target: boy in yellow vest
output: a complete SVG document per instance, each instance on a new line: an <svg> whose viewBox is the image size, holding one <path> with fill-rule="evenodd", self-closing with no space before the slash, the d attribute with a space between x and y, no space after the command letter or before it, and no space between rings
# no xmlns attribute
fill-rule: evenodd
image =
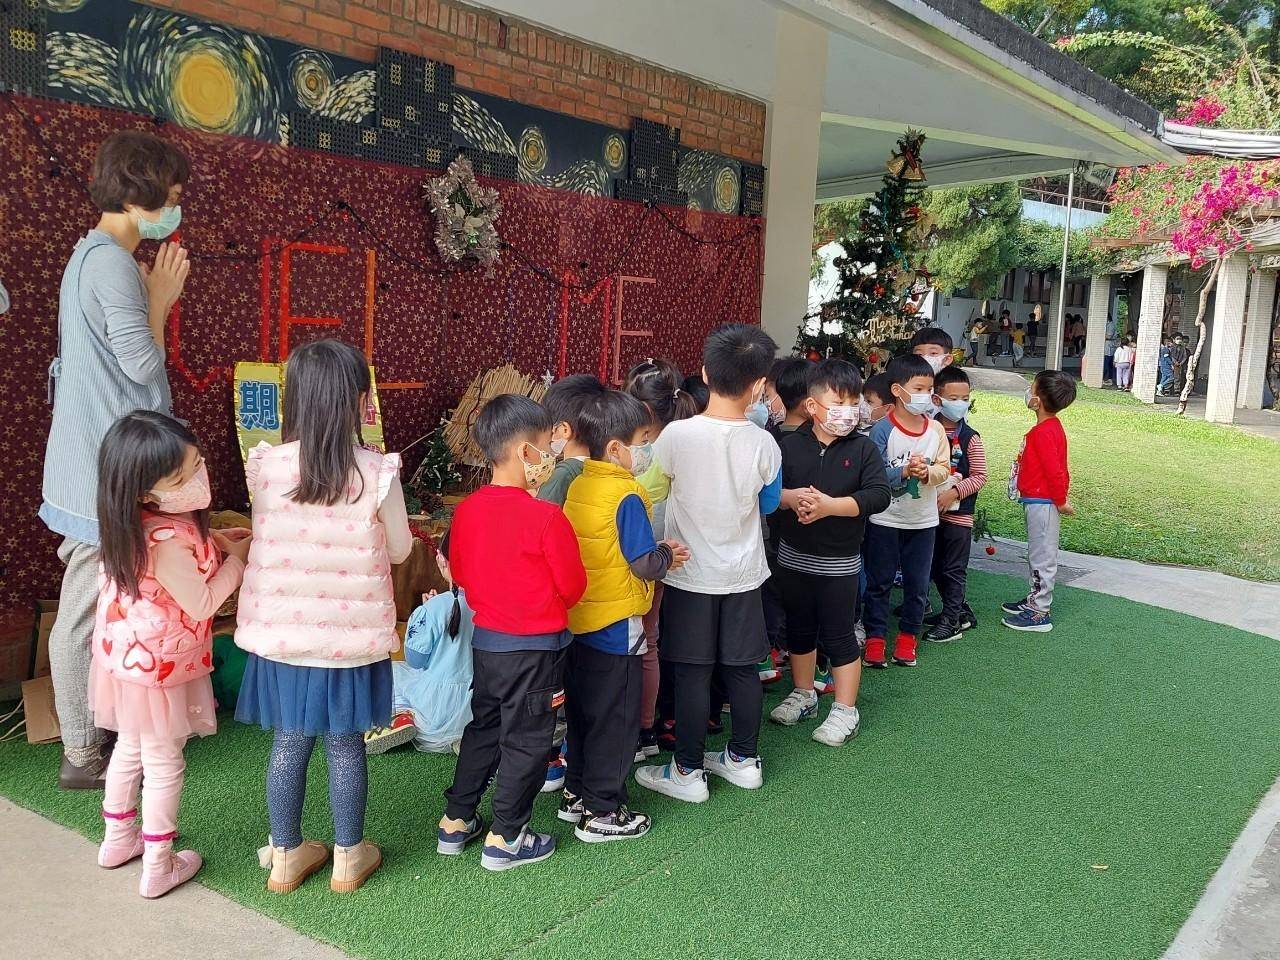
<svg viewBox="0 0 1280 960"><path fill-rule="evenodd" d="M652 416L641 402L627 394L611 391L584 401L578 411L576 430L590 452L581 475L570 484L563 509L577 536L589 583L585 594L569 613L569 627L574 636L566 664L567 780L558 816L576 825L575 836L590 843L641 837L651 828L648 815L628 811L626 783L639 733L643 655L647 644L641 620L652 604L655 582L688 558L687 548L675 541L656 542L651 524L649 496L635 478L652 465Z"/></svg>

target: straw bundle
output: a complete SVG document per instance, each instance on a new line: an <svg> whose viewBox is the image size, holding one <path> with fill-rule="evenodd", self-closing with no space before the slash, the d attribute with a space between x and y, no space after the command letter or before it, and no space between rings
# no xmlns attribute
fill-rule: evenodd
<svg viewBox="0 0 1280 960"><path fill-rule="evenodd" d="M495 396L510 393L526 396L541 403L547 389L541 378L532 378L523 374L510 363L478 374L468 386L457 406L450 415L443 436L458 462L474 467L483 467L486 461L484 455L471 437L471 427L487 402Z"/></svg>

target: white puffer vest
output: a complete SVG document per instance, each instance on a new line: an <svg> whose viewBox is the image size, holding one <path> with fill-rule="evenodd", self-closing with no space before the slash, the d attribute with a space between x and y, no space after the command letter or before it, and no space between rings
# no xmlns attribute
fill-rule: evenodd
<svg viewBox="0 0 1280 960"><path fill-rule="evenodd" d="M237 645L261 657L277 661L338 667L363 665L383 659L399 647L392 580L384 529L376 514L399 473L400 457L356 448L356 461L360 474L348 487L348 500L330 506L296 503L288 497L299 481L299 444L290 443L275 447L263 443L251 452L246 465L247 484L253 500L253 539L238 605Z"/></svg>

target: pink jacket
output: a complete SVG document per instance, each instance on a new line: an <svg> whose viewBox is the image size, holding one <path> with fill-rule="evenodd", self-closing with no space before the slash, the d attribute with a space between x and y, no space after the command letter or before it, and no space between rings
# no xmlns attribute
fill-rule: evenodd
<svg viewBox="0 0 1280 960"><path fill-rule="evenodd" d="M201 618L190 616L156 578L155 548L175 538L192 547L198 572L206 581L213 580L220 567L218 550L211 540L204 539L188 516L146 513L143 520L148 552L147 568L140 582L138 597L126 596L100 572L100 591L96 614L93 654L105 671L114 678L146 686L173 686L206 676L212 671L211 615L233 589L238 576L224 577L226 589L211 601L210 617Z"/></svg>
<svg viewBox="0 0 1280 960"><path fill-rule="evenodd" d="M253 539L238 605L237 646L264 658L312 665L355 666L383 659L399 647L390 565L404 556L389 556L387 535L379 516L379 507L397 485L400 457L356 448L356 462L360 474L348 488L348 500L329 506L296 503L288 496L299 481L299 444L290 442L273 448L264 442L251 452L246 465L247 484L253 501Z"/></svg>

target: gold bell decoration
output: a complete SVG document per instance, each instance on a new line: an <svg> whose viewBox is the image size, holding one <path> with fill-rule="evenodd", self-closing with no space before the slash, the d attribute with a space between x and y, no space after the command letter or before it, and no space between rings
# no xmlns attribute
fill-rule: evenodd
<svg viewBox="0 0 1280 960"><path fill-rule="evenodd" d="M889 172L900 179L912 181L921 181L925 179L920 150L927 136L909 127L904 142L904 147L900 152L895 150L886 165Z"/></svg>

